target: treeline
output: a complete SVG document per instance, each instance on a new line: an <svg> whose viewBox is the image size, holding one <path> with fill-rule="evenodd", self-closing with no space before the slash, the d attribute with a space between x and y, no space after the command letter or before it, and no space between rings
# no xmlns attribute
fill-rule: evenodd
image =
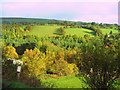
<svg viewBox="0 0 120 90"><path fill-rule="evenodd" d="M120 27L118 24L112 24L100 23L90 22L92 23L81 22L67 21L60 20L48 19L40 19L26 18L0 18L2 19L2 23L5 24L17 24L21 25L19 24L25 25L29 25L27 24L32 25L40 25L53 24L62 25L66 27L72 27L70 28L74 27L81 28L85 28L93 30L95 28L93 27L102 28L109 28L118 30Z"/></svg>

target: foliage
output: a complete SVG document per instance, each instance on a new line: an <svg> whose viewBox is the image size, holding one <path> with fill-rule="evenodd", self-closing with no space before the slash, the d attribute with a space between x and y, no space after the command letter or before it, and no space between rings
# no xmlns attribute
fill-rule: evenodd
<svg viewBox="0 0 120 90"><path fill-rule="evenodd" d="M92 88L106 88L106 89L110 88L114 80L118 79L120 74L119 64L120 64L118 56L118 48L114 46L114 43L112 47L107 47L107 49L104 45L103 39L99 38L93 38L95 39L88 42L89 43L84 43L84 44L81 49L81 51L79 52L81 56L79 63L80 61L80 66L81 70L86 77L89 79L87 79L88 81L88 85L89 83ZM114 42L114 39L113 40Z"/></svg>
<svg viewBox="0 0 120 90"><path fill-rule="evenodd" d="M3 57L8 58L18 58L18 55L15 48L11 46L6 46L5 48L4 46L3 53Z"/></svg>
<svg viewBox="0 0 120 90"><path fill-rule="evenodd" d="M73 64L68 64L68 67L67 67L69 71L69 74L72 75L77 75L78 73L78 66L77 68L76 64L71 63Z"/></svg>
<svg viewBox="0 0 120 90"><path fill-rule="evenodd" d="M23 52L27 49L34 49L35 47L35 43L24 43L26 44L22 44L19 46L15 47L18 54L21 55L25 53Z"/></svg>
<svg viewBox="0 0 120 90"><path fill-rule="evenodd" d="M115 80L113 83L113 87L116 89L120 89L120 80Z"/></svg>
<svg viewBox="0 0 120 90"><path fill-rule="evenodd" d="M45 73L46 68L44 60L44 54L39 51L40 50L36 48L33 50L28 50L27 48L23 55L22 59L25 64L25 69L24 73L25 71L30 73L27 74L29 75L32 75L39 76L37 75ZM27 69L28 71L26 71Z"/></svg>
<svg viewBox="0 0 120 90"><path fill-rule="evenodd" d="M75 63L75 55L77 54L77 50L75 49L68 49L67 51L66 49L65 56L65 61L66 59L68 63Z"/></svg>
<svg viewBox="0 0 120 90"><path fill-rule="evenodd" d="M32 26L31 25L27 25L24 29L24 31L31 31L32 30Z"/></svg>
<svg viewBox="0 0 120 90"><path fill-rule="evenodd" d="M79 82L75 82L78 80L73 77L64 80L59 81L61 77L66 76L66 78L72 75L77 75L78 73L83 74L85 78L86 77L85 81L93 88L101 88L105 87L106 88L111 87L117 85L116 87L120 87L116 83L119 76L119 72L120 72L119 68L120 61L119 63L120 54L119 56L120 50L119 51L120 38L120 34L118 34L118 25L114 24L104 24L100 23L100 24L94 22L90 23L76 22L69 21L49 20L42 20L26 19L13 19L13 21L7 22L10 19L3 19L2 29L2 33L0 41L2 47L0 49L3 50L3 58L18 58L24 62L21 73L21 81L26 83L30 85L31 86L38 86L38 81L41 77L42 76L45 80L49 77L53 79L54 78L56 78L56 80L51 80L46 83L47 82L44 83L46 87L65 87L63 88L71 87L69 88L76 87L80 87L83 83ZM4 61L3 64L3 78L7 79L8 80L12 80L12 78L16 80L16 70L17 66L12 64L12 61ZM83 87L85 84L85 88L88 85L84 83ZM12 23L15 20L16 23ZM74 82L70 84L69 82ZM66 83L64 83L65 81L66 80ZM71 80L74 79L76 80Z"/></svg>
<svg viewBox="0 0 120 90"><path fill-rule="evenodd" d="M47 69L47 73L50 74L65 75L73 75L74 73L74 75L78 74L78 69L75 64L72 63L70 64L64 60L64 51L55 53L56 52L53 52L47 51L46 56L46 58L47 62L46 60Z"/></svg>
<svg viewBox="0 0 120 90"><path fill-rule="evenodd" d="M57 29L55 33L56 34L61 35L65 35L65 30L61 27Z"/></svg>

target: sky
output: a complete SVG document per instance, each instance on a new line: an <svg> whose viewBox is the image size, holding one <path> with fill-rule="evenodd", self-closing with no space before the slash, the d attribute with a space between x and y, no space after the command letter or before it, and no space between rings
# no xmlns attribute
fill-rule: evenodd
<svg viewBox="0 0 120 90"><path fill-rule="evenodd" d="M67 20L77 21L90 22L107 23L118 23L118 0L107 0L104 2L105 0L84 0L84 2L79 0L61 0L54 1L56 0L47 1L49 0L5 0L1 0L0 3L1 3L0 7L2 7L2 8L1 12L0 17L18 17L35 18L45 18L50 19Z"/></svg>

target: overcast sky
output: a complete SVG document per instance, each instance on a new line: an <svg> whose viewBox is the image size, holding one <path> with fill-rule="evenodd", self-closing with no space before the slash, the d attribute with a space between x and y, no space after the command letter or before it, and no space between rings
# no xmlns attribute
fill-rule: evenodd
<svg viewBox="0 0 120 90"><path fill-rule="evenodd" d="M96 1L92 0L85 0L84 2L80 2L80 0L72 0L68 2L68 0L65 1L61 0L62 1L58 0L57 2L53 0L48 2L48 0L44 0L44 2L36 0L5 0L1 0L2 9L2 13L0 17L24 17L41 18L56 19L80 21L90 22L109 23L118 23L118 0L106 0L106 2L102 1L104 0L99 1L101 0Z"/></svg>

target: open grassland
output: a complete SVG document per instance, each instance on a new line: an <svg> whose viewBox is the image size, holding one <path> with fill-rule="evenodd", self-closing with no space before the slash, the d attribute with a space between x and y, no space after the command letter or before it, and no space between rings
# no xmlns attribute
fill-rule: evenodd
<svg viewBox="0 0 120 90"><path fill-rule="evenodd" d="M40 26L41 25L37 26L33 26L32 31L31 31L28 33L27 34L31 35L35 35L39 37L48 36L56 36L56 34L54 34L55 30L61 27L62 27L64 26L50 25L44 25ZM66 33L64 34L69 35L75 35L83 37L85 34L89 34L90 36L94 36L94 32L92 30L81 28L66 28L64 29Z"/></svg>
<svg viewBox="0 0 120 90"><path fill-rule="evenodd" d="M118 30L110 29L106 29L102 28L101 30L103 34L109 34L112 30L112 33L118 33Z"/></svg>
<svg viewBox="0 0 120 90"><path fill-rule="evenodd" d="M66 28L65 30L67 35L71 34L69 35L75 35L83 37L85 34L92 36L94 36L94 32L92 30L81 28Z"/></svg>
<svg viewBox="0 0 120 90"><path fill-rule="evenodd" d="M54 34L55 30L61 27L62 27L64 26L52 25L35 25L37 26L33 26L31 31L28 33L27 34L31 35L35 35L39 37L50 36L56 36L56 34ZM85 34L92 36L96 35L94 34L96 33L91 30L82 28L66 28L64 29L66 33L64 34L69 35L75 35L83 37ZM102 33L105 34L107 33L108 35L110 32L111 31L114 33L118 33L118 30L110 29L105 29L101 28Z"/></svg>
<svg viewBox="0 0 120 90"><path fill-rule="evenodd" d="M32 31L31 31L27 34L31 35L35 35L39 37L48 36L54 36L54 34L53 34L57 28L60 28L62 26L52 25L41 25L37 26L33 26Z"/></svg>

